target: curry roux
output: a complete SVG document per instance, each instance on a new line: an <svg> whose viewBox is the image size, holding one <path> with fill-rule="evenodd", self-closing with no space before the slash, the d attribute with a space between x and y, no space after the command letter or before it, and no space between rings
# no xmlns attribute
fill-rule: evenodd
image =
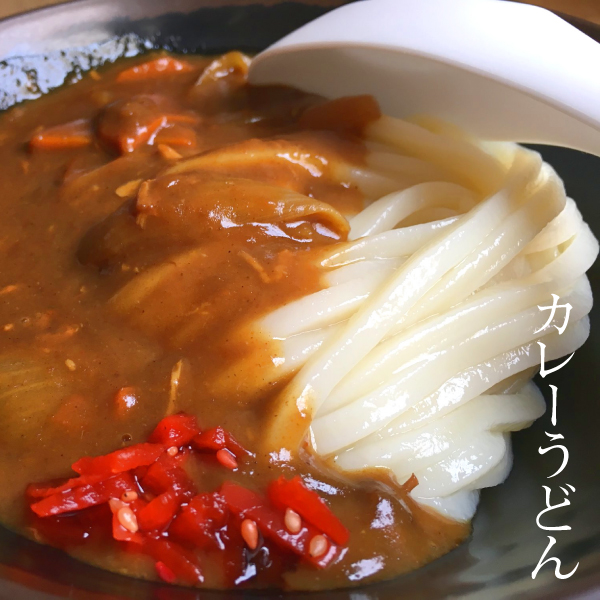
<svg viewBox="0 0 600 600"><path fill-rule="evenodd" d="M83 561L136 577L157 578L151 562L104 540L77 544L67 536L49 539L40 520L34 520L22 497L28 483L69 476L71 464L81 456L102 454L145 439L166 412L184 411L196 415L202 427L221 425L231 431L244 446L258 452L262 426L273 409L273 397L286 381L270 381L261 387L261 373L270 366L270 343L248 332L249 324L275 308L321 288L315 257L320 250L345 239L348 224L339 215L351 215L362 208L362 195L334 172L339 162L361 165L366 151L357 135L360 120L374 115L344 114L344 103L317 111L323 100L291 88L248 86L238 54L213 64L197 82L211 58L185 57L190 68L153 77L128 78L118 75L149 58L127 59L41 98L0 114L0 359L0 518L6 526L40 541L55 543ZM292 590L333 588L389 578L425 564L455 547L468 535L469 525L449 522L394 494L392 486L375 485L368 475L345 482L299 458L259 454L234 472L193 464L187 468L201 490L210 491L227 478L261 491L277 476L299 474L316 489L350 531L350 542L342 560L321 572L307 566L277 567L278 559L267 549L254 558L258 573L239 584L244 587L282 586ZM282 193L305 197L296 219L274 219ZM216 552L203 555L207 587L223 587ZM134 400L125 405L116 402L121 388L133 389ZM269 161L273 153L293 153L293 162ZM75 122L66 138L52 127Z"/></svg>

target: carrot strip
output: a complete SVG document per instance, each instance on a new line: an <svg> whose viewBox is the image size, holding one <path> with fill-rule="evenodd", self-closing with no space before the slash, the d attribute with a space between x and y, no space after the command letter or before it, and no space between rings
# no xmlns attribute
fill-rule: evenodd
<svg viewBox="0 0 600 600"><path fill-rule="evenodd" d="M90 411L91 407L89 398L79 394L73 394L65 399L51 418L52 422L67 431L72 433L87 430L90 424L91 416Z"/></svg>
<svg viewBox="0 0 600 600"><path fill-rule="evenodd" d="M138 402L136 394L136 389L133 387L121 387L116 393L114 399L115 409L117 416L122 417L126 416L130 410L134 408Z"/></svg>
<svg viewBox="0 0 600 600"><path fill-rule="evenodd" d="M103 135L109 141L114 141L122 154L133 151L140 146L146 143L154 143L155 138L158 133L169 124L174 123L181 123L192 124L197 122L197 119L191 116L183 114L163 114L139 126L132 134L122 133L112 140Z"/></svg>
<svg viewBox="0 0 600 600"><path fill-rule="evenodd" d="M172 57L160 57L132 67L123 71L117 76L116 81L119 82L136 81L155 77L163 75L188 72L195 69L190 63L176 59Z"/></svg>
<svg viewBox="0 0 600 600"><path fill-rule="evenodd" d="M59 150L85 147L93 142L93 135L90 121L86 119L81 119L72 122L51 127L44 129L32 137L29 143L30 150Z"/></svg>

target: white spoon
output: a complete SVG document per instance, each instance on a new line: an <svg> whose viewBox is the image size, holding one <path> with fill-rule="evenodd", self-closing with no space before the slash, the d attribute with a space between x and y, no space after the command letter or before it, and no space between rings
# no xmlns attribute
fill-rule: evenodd
<svg viewBox="0 0 600 600"><path fill-rule="evenodd" d="M600 45L549 11L532 6L497 0L364 0L334 10L288 35L255 58L250 69L250 81L255 84L278 83L290 85L329 97L370 93L378 99L384 112L393 116L406 117L415 114L430 114L456 124L484 139L550 144L574 148L600 155Z"/></svg>

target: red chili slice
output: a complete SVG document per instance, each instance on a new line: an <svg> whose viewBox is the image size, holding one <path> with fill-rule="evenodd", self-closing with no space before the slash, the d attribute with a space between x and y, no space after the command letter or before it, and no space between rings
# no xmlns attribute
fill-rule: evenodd
<svg viewBox="0 0 600 600"><path fill-rule="evenodd" d="M141 443L124 448L105 455L92 458L90 457L84 457L75 462L71 467L74 471L82 475L88 475L109 476L134 469L141 466L146 466L155 462L164 451L164 447L161 445L148 443Z"/></svg>
<svg viewBox="0 0 600 600"><path fill-rule="evenodd" d="M196 436L193 440L193 444L199 451L211 451L216 452L223 449L226 449L233 453L237 458L244 455L252 454L247 450L228 432L221 427L216 427L205 431Z"/></svg>
<svg viewBox="0 0 600 600"><path fill-rule="evenodd" d="M216 548L223 550L223 567L229 580L235 581L244 562L244 540L253 547L256 541L243 536L240 528L244 520L249 519L257 525L267 549L275 547L286 563L296 556L318 568L326 568L346 550L340 547L348 541L348 531L316 493L308 489L299 476L289 480L281 477L269 486L268 499L233 482L225 482L218 492L197 495L193 482L181 466L191 452L190 441L196 449L220 455L222 464L235 466L235 457L249 454L229 432L219 427L200 433L196 419L190 415L180 414L167 417L161 421L150 436L151 442L127 447L103 456L82 458L72 466L80 475L62 483L32 484L27 490L28 497L34 501L31 507L35 515L70 522L96 510L107 509L106 520L96 528L133 551L149 555L154 559L158 575L165 581L198 584L204 580L197 558L188 548ZM300 531L294 533L287 528L284 513L288 507L303 517ZM77 535L82 541L89 532L77 530ZM112 512L112 527L107 505ZM65 513L76 513L59 517Z"/></svg>
<svg viewBox="0 0 600 600"><path fill-rule="evenodd" d="M94 475L96 476L80 476L66 480L63 484L52 485L48 483L44 484L38 483L31 484L26 488L26 496L32 499L43 498L66 491L71 490L84 485L93 484L104 479L104 476Z"/></svg>
<svg viewBox="0 0 600 600"><path fill-rule="evenodd" d="M195 486L183 468L180 467L178 457L171 457L165 454L150 467L141 481L142 488L157 495L172 491L177 495L190 499L196 494Z"/></svg>
<svg viewBox="0 0 600 600"><path fill-rule="evenodd" d="M111 524L112 514L107 504L101 504L73 513L65 514L40 518L33 514L31 523L33 528L42 539L56 547L69 550L82 545L93 543L105 546L112 539Z"/></svg>
<svg viewBox="0 0 600 600"><path fill-rule="evenodd" d="M226 525L229 513L224 500L218 493L201 494L194 497L187 506L183 507L172 523L169 529L169 535L181 540L200 547L216 543L215 536L216 531Z"/></svg>
<svg viewBox="0 0 600 600"><path fill-rule="evenodd" d="M103 481L92 484L85 485L49 496L31 505L31 509L39 516L42 517L76 511L107 502L112 498L119 498L123 492L136 488L136 483L131 474L124 473Z"/></svg>
<svg viewBox="0 0 600 600"><path fill-rule="evenodd" d="M181 413L182 414L171 415L166 417L161 420L148 439L149 442L165 444L171 446L181 446L189 444L195 436L200 433L200 429L194 416Z"/></svg>
<svg viewBox="0 0 600 600"><path fill-rule="evenodd" d="M184 498L173 491L167 491L152 500L140 510L137 516L138 524L141 531L162 531L172 522Z"/></svg>
<svg viewBox="0 0 600 600"><path fill-rule="evenodd" d="M282 476L270 484L268 490L268 496L273 505L279 509L284 510L289 507L296 512L339 545L345 545L349 538L349 531L329 508L317 493L307 488L301 478L297 476L288 481Z"/></svg>
<svg viewBox="0 0 600 600"><path fill-rule="evenodd" d="M335 544L328 540L328 548L320 557L313 557L310 553L310 541L321 532L305 522L300 532L293 534L285 527L284 516L267 505L265 500L254 492L231 482L225 482L222 486L220 492L231 511L242 518L249 518L255 521L263 536L269 539L279 546L294 553L313 565L323 569L339 556L341 549Z"/></svg>
<svg viewBox="0 0 600 600"><path fill-rule="evenodd" d="M150 537L146 537L142 547L143 552L149 555L157 562L161 562L173 572L175 576L183 582L194 585L194 584L203 583L204 577L196 558L193 554L177 544L168 540Z"/></svg>
<svg viewBox="0 0 600 600"><path fill-rule="evenodd" d="M155 564L155 568L158 576L164 581L171 584L176 581L176 576L174 572L161 561L157 561Z"/></svg>

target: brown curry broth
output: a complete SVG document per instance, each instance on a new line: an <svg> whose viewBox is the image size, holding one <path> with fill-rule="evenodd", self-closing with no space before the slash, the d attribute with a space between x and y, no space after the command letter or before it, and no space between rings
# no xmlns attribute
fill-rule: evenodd
<svg viewBox="0 0 600 600"><path fill-rule="evenodd" d="M178 295L165 293L155 300L149 318L142 318L142 308L119 315L107 301L116 291L149 265L167 259L179 243L139 246L100 269L77 261L83 236L125 203L114 191L128 181L151 178L170 164L150 145L121 158L98 142L83 149L27 152L27 143L36 129L83 118L94 119L105 104L140 93L167 95L181 110L195 110L201 102L189 91L208 59L189 56L198 71L127 83L115 83L115 72L143 59L130 60L104 70L100 80L88 78L0 116L0 180L2 184L0 234L0 368L15 362L24 364L2 383L0 413L0 517L7 526L40 540L44 535L32 525L22 497L26 484L70 474L70 464L83 455L95 455L144 440L166 410L171 369L180 358L184 361L176 408L196 414L202 426L223 425L250 449L255 447L274 390L249 403L235 381L219 381L217 396L210 383L242 356L255 353L258 367L270 357L264 341L236 337L236 327L321 287L311 253L336 240L316 233L309 220L301 226L310 242L274 237L253 226L216 232L207 248L205 263L221 265L200 287L181 269ZM351 533L349 548L342 561L321 572L301 565L285 577L291 588L329 588L386 578L425 564L460 543L468 533L467 525L451 523L408 502L410 510L387 492L360 481L345 484L296 458L284 464L260 455L233 474L201 461L193 465L201 490L211 490L229 478L261 491L278 474L308 474ZM319 100L291 89L241 87L220 99L218 112L209 102L197 128L197 147L178 151L187 155L251 138L268 138L297 132L297 113ZM156 578L150 559L125 553L107 541L66 548L75 556L109 569L141 577ZM360 208L360 194L349 187L323 184L307 177L303 183L313 195L348 214ZM208 313L206 321L183 343L173 332L173 313L179 311L179 297L188 297L191 311L200 306ZM271 273L280 251L288 250L287 277L265 283L249 262L235 253L243 247ZM114 395L121 386L135 387L139 403L124 417L115 415ZM219 564L219 555L204 555L206 586L221 587L224 581L212 564ZM361 160L354 143L339 137L333 142L355 162ZM247 586L282 585L262 570ZM319 147L319 134L313 135L313 145ZM66 361L73 361L76 370L68 369Z"/></svg>

